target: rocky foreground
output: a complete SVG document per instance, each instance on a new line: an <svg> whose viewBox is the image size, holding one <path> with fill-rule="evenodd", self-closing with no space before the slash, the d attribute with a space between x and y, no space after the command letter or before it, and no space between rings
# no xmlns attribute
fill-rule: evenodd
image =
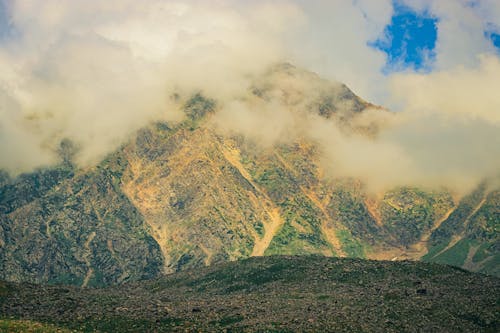
<svg viewBox="0 0 500 333"><path fill-rule="evenodd" d="M292 332L296 331L327 332L401 332L405 331L436 332L496 332L500 327L500 278L472 273L454 267L409 261L397 262L328 258L316 256L281 256L277 257L260 257L177 273L158 279L102 289L7 283L0 283L0 331L11 332L29 331L40 332L92 331L109 332L224 331L231 332Z"/></svg>

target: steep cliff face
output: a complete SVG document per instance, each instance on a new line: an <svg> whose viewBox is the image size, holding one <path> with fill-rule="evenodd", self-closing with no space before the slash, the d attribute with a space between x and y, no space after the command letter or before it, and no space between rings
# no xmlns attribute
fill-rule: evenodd
<svg viewBox="0 0 500 333"><path fill-rule="evenodd" d="M445 190L431 192L409 187L398 188L376 196L368 194L363 184L355 179L335 179L325 176L320 163L321 155L316 144L300 137L264 148L257 148L250 139L217 131L212 122L217 107L214 101L197 94L184 103L186 119L178 124L154 123L142 130L97 166L89 169L78 169L71 164L71 157L64 158L60 166L11 179L5 174L0 174L0 278L17 281L69 283L87 286L102 285L146 278L189 268L254 256L281 254L313 254L381 259L421 259L454 264L465 268L499 275L499 255L500 191L483 186L457 203ZM271 70L264 79L255 83L250 97L263 101L278 95L292 111L297 104L304 103L304 90L296 85L305 75L315 94L303 109L318 116L334 119L347 131L353 129L356 117L371 105L357 97L343 85L326 82L309 73L299 71L287 64ZM367 135L376 135L376 127L357 128Z"/></svg>
<svg viewBox="0 0 500 333"><path fill-rule="evenodd" d="M139 136L125 151L129 167L125 170L122 185L123 191L140 212L162 250L164 256L166 272L176 271L182 268L250 256L254 243L271 219L272 205L263 194L249 182L225 156L231 153L223 140L210 131L202 128L192 130L181 127L166 135L165 146L167 150L152 160L140 156L152 152L149 148L142 145L143 136ZM164 134L161 130L149 129L146 135L156 141Z"/></svg>
<svg viewBox="0 0 500 333"><path fill-rule="evenodd" d="M115 169L117 161L113 155L94 170L63 173L65 177L46 178L54 172L43 172L14 180L2 189L1 238L1 266L2 276L6 279L17 281L64 283L83 285L98 285L156 276L161 269L162 259L158 244L153 239L144 225L142 217L120 189L119 170ZM25 192L29 194L36 193L31 196L20 194ZM11 198L19 195L19 200ZM41 177L43 182L37 181Z"/></svg>

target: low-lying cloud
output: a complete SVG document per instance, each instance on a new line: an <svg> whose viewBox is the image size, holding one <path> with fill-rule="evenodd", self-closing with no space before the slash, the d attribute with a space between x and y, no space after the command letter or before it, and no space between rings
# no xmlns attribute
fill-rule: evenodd
<svg viewBox="0 0 500 333"><path fill-rule="evenodd" d="M440 85L439 78L445 73L437 73L427 77L419 84L411 83L415 76L399 76L395 81L401 83L397 86L399 90L406 84L411 84L414 89L421 92L407 98L394 91L393 96L398 96L398 103L404 104L405 112L392 112L378 108L369 108L360 113L353 112L353 103L336 103L336 116L326 119L318 114L318 101L324 96L331 96L342 89L341 85L327 83L312 75L294 75L273 78L267 86L269 90L263 100L254 96L225 104L214 117L214 123L218 129L228 133L241 134L263 147L300 140L308 140L317 143L322 156L322 165L330 177L354 177L363 181L370 191L379 193L397 186L422 186L433 189L446 187L460 193L470 190L483 180L498 177L500 166L499 148L500 144L499 125L494 116L495 105L500 106L500 100L492 98L482 104L483 112L479 116L476 109L467 113L460 101L453 101L455 94L462 94L458 99L476 98L466 93L482 87L473 79L462 81L461 90L455 85ZM450 104L442 108L421 107L414 99L435 106L441 99ZM353 130L347 130L341 117L350 115L348 123ZM429 84L426 79L442 88L426 91ZM481 70L474 70L466 75L483 75ZM463 109L452 109L459 104ZM486 80L483 84L492 84ZM489 107L492 113L487 112Z"/></svg>
<svg viewBox="0 0 500 333"><path fill-rule="evenodd" d="M134 1L63 1L50 0L41 2L8 1L4 3L9 10L11 34L2 40L0 51L0 103L2 115L0 119L0 153L3 157L0 167L15 173L56 162L56 148L61 139L70 138L82 148L77 160L81 166L94 163L125 140L131 133L154 119L176 121L182 119L182 114L169 98L174 92L187 94L201 90L207 95L224 100L232 98L248 88L248 75L262 70L272 63L280 61L284 56L280 34L301 19L301 13L294 6L283 3L273 5L262 3L250 5L221 1L210 4L204 1L166 1L154 0L141 3ZM279 18L272 21L269 16Z"/></svg>
<svg viewBox="0 0 500 333"><path fill-rule="evenodd" d="M498 53L483 32L486 27L495 27L499 5L488 0L473 7L465 1L403 1L416 10L425 10L439 18L435 65L430 73L404 72L386 75L381 72L387 59L384 53L369 46L369 42L380 39L393 14L392 1L334 1L195 1L69 1L27 2L3 0L0 48L0 168L16 174L57 163L57 147L62 139L69 138L81 148L76 160L80 166L92 165L121 144L133 133L153 120L181 121L183 114L171 96L176 93L186 96L199 91L218 101L218 110L213 122L219 130L239 133L264 146L305 138L316 141L323 154L323 162L333 177L357 177L376 191L399 185L447 186L458 190L469 189L484 178L497 177L500 167L500 97L495 88L500 86L500 62ZM349 133L341 129L335 119L326 119L307 112L323 93L324 81L307 75L292 79L286 76L274 78L275 88L266 100L248 94L252 87L274 64L288 62L318 73L321 77L342 82L363 98L390 108L394 113L378 110L367 111L351 121L369 123L380 128L376 137ZM345 103L339 106L341 113L353 106ZM329 90L342 89L339 83L331 83Z"/></svg>

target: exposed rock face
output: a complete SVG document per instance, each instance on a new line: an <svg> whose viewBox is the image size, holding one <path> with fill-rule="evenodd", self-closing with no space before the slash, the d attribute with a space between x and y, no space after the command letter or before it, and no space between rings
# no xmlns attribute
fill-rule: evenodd
<svg viewBox="0 0 500 333"><path fill-rule="evenodd" d="M163 252L166 272L176 271L186 266L209 264L214 261L232 260L249 256L252 252L254 240L271 218L266 203L266 198L225 158L226 148L223 141L212 132L202 128L192 131L183 127L172 133L154 132L153 128L147 133L156 139L164 134L170 137L164 142L167 150L154 159L145 159L140 155L152 153L149 147L140 146L140 137L124 151L130 167L124 172L122 183L124 192L141 213ZM154 143L151 149L158 145L163 143Z"/></svg>
<svg viewBox="0 0 500 333"><path fill-rule="evenodd" d="M325 177L319 163L320 155L314 143L300 139L266 149L257 149L243 137L219 134L209 123L215 109L215 102L198 94L185 103L187 119L179 124L155 123L141 130L128 142L94 168L81 170L71 165L71 145L66 142L61 166L12 179L0 173L0 278L16 281L69 283L87 286L102 285L146 278L169 272L252 256L279 254L316 254L384 259L421 259L453 264L470 269L499 275L499 249L500 193L483 186L457 203L447 191L427 192L414 188L398 188L376 197L369 195L359 181L348 179L330 179ZM268 79L254 84L253 98L265 100L270 94L279 95L291 106L302 103L296 83L282 89L273 85L275 81L283 82L283 76L297 78L307 76L318 96L305 108L326 118L335 118L349 130L351 120L371 105L358 98L343 85L326 82L312 75L284 65L270 71ZM377 129L365 127L367 134L372 135Z"/></svg>
<svg viewBox="0 0 500 333"><path fill-rule="evenodd" d="M54 178L52 184L40 184L34 175L30 178L26 177L16 180L10 185L2 188L2 198L9 198L18 194L20 188L28 193L36 193L31 197L20 195L20 201L4 202L1 218L1 269L3 278L16 281L44 281L56 283L69 283L83 285L97 285L156 276L161 269L162 259L159 247L145 227L142 217L122 192L119 185L120 181L112 165L107 168L100 168L75 174L68 173L66 178Z"/></svg>

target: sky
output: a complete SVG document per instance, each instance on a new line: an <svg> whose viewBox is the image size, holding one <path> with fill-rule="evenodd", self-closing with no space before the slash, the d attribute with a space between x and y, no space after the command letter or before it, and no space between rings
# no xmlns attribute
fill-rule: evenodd
<svg viewBox="0 0 500 333"><path fill-rule="evenodd" d="M383 36L369 45L381 50L387 54L387 58L386 65L383 70L386 73L408 69L421 70L431 70L433 61L435 57L435 49L437 37L437 23L438 19L426 11L417 12L403 3L396 1L392 3L394 12L392 16L389 24L385 27Z"/></svg>
<svg viewBox="0 0 500 333"><path fill-rule="evenodd" d="M417 8L411 6L411 2L398 1L396 0L392 2L393 6L393 13L390 22L386 26L382 37L369 45L382 51L387 54L386 66L382 69L384 73L389 74L395 71L400 71L409 69L417 71L432 71L436 55L436 46L439 20L439 16L430 12L430 6ZM492 22L486 21L483 32L486 39L496 48L496 52L500 52L500 30L498 25ZM468 5L473 7L480 5L480 1L471 1Z"/></svg>
<svg viewBox="0 0 500 333"><path fill-rule="evenodd" d="M341 175L357 177L381 187L409 184L433 184L469 188L484 178L497 177L500 169L500 19L500 1L494 0L221 0L151 0L140 3L134 0L47 0L41 1L0 0L0 167L14 175L58 163L57 148L62 139L69 138L81 148L76 161L82 167L92 166L123 143L138 129L155 120L182 121L183 113L170 97L175 93L185 96L200 91L216 100L228 124L241 123L241 101L255 80L275 63L288 62L335 82L342 82L364 99L389 109L397 120L388 122L384 114L378 121L385 124L384 130L375 141L341 136L335 124L324 121L305 122L310 128L300 130L323 147L327 168L343 171ZM254 135L274 138L289 120L282 101L276 97L264 113L247 106L252 117L262 117L254 123L268 123L273 136L256 129ZM306 99L311 87L296 82Z"/></svg>

